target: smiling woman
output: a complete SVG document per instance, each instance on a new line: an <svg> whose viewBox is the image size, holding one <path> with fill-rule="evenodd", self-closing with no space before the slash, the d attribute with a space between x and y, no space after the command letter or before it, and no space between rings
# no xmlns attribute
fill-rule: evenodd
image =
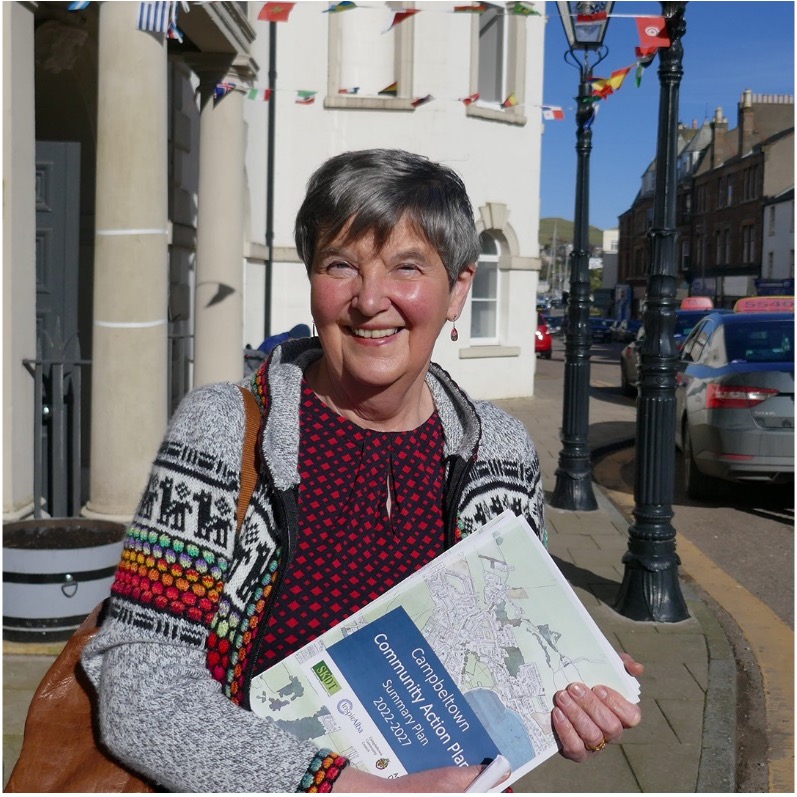
<svg viewBox="0 0 797 797"><path fill-rule="evenodd" d="M279 344L247 384L262 411L259 478L237 539L233 532L244 421L242 394L233 384L195 389L176 412L149 481L168 488L169 501L156 508L146 493L131 527L112 593L110 618L84 655L84 666L98 689L103 742L126 765L173 791L228 791L464 791L481 772L479 764L415 772L391 782L358 770L348 759L249 711L251 680L341 621L508 508L523 516L544 539L543 492L537 453L523 425L488 402L472 400L430 357L444 324L459 317L471 285L480 248L466 189L454 171L416 155L392 149L340 154L323 165L311 179L296 224L296 245L308 271L317 336ZM566 757L584 761L639 721L639 710L611 690L594 691L576 683L559 694L551 721ZM193 514L187 499L201 495L205 511Z"/></svg>

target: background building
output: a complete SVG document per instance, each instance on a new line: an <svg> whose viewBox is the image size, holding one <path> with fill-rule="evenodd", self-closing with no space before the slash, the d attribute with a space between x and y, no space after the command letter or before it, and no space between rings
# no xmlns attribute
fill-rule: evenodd
<svg viewBox="0 0 797 797"><path fill-rule="evenodd" d="M133 511L170 414L190 386L243 377L243 346L309 321L307 278L293 248L292 223L310 173L329 156L348 149L399 146L445 162L461 174L470 193L484 249L472 297L457 324L460 339L454 344L445 329L434 355L477 398L509 397L533 394L535 301L540 263L538 245L544 3L491 4L485 13L453 13L454 3L415 3L415 14L389 29L401 3L372 4L343 13L328 13L328 2L299 2L283 23L258 19L264 3L176 3L175 38L139 28L142 2L93 2L74 12L68 2L32 3L3 3L4 159L4 477L4 520L23 518L40 505L51 514L127 519Z"/></svg>
<svg viewBox="0 0 797 797"><path fill-rule="evenodd" d="M783 203L783 227L790 212L793 218L793 200L776 201L794 188L794 105L792 96L755 94L746 89L739 102L737 128L728 131L728 121L719 108L710 122L679 130L678 199L677 212L679 272L683 279L681 294L712 296L717 306L732 306L736 299L756 293L756 281L767 274L769 255L763 242L765 234L764 208ZM619 281L631 286L634 296L634 313L638 315L646 284L646 270L650 255L647 232L652 223L652 194L656 170L652 163L644 176L642 189L631 207L620 218Z"/></svg>

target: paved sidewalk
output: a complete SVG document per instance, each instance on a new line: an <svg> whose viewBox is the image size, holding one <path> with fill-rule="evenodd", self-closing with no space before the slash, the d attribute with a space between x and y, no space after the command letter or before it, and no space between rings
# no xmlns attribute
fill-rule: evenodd
<svg viewBox="0 0 797 797"><path fill-rule="evenodd" d="M642 725L625 733L622 745L612 745L590 762L579 766L557 756L514 784L515 792L735 792L735 757L736 673L732 650L717 620L687 584L681 584L691 618L679 623L635 622L622 617L611 608L622 582L624 567L621 561L627 547L628 522L594 483L598 510L585 513L546 507L550 551L604 634L618 650L630 653L647 668L641 679ZM535 398L495 402L523 421L535 441L541 461L546 495L550 497L556 482L562 418L562 380L541 377L538 369ZM594 457L631 443L635 435L635 408L612 392L594 385L591 392L589 444Z"/></svg>
<svg viewBox="0 0 797 797"><path fill-rule="evenodd" d="M515 792L733 792L735 788L735 665L730 647L716 619L702 601L684 583L682 587L691 617L682 623L666 624L630 621L610 609L622 581L628 524L595 484L595 494L600 508L592 512L571 512L547 507L551 552L602 630L619 650L629 652L647 667L641 680L642 725L626 733L622 744L609 746L601 755L585 765L576 765L557 756L515 784ZM33 690L59 647L3 643L3 739L4 785L18 754L26 710ZM538 371L535 397L496 402L525 422L539 450L547 495L553 490L560 444L562 378L543 378ZM593 386L590 408L590 445L595 455L632 441L635 433L634 408L599 386Z"/></svg>

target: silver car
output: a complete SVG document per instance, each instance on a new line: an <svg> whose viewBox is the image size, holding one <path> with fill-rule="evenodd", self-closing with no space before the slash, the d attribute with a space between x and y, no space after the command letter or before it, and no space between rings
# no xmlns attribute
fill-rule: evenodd
<svg viewBox="0 0 797 797"><path fill-rule="evenodd" d="M684 453L685 489L691 498L707 497L713 493L718 480L770 483L794 482L794 313L711 313L698 323L683 344L678 365L676 397L676 443Z"/></svg>

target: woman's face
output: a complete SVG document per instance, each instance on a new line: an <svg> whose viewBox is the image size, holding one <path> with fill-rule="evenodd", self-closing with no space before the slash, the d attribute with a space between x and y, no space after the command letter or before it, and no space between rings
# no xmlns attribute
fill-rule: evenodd
<svg viewBox="0 0 797 797"><path fill-rule="evenodd" d="M348 394L360 392L365 396L395 386L406 391L423 381L436 339L446 320L459 315L472 282L474 268L465 269L450 290L446 269L436 249L403 218L380 251L375 251L372 232L352 243L344 244L347 228L334 240L322 246L316 254L311 272L311 310L324 351L327 371Z"/></svg>

